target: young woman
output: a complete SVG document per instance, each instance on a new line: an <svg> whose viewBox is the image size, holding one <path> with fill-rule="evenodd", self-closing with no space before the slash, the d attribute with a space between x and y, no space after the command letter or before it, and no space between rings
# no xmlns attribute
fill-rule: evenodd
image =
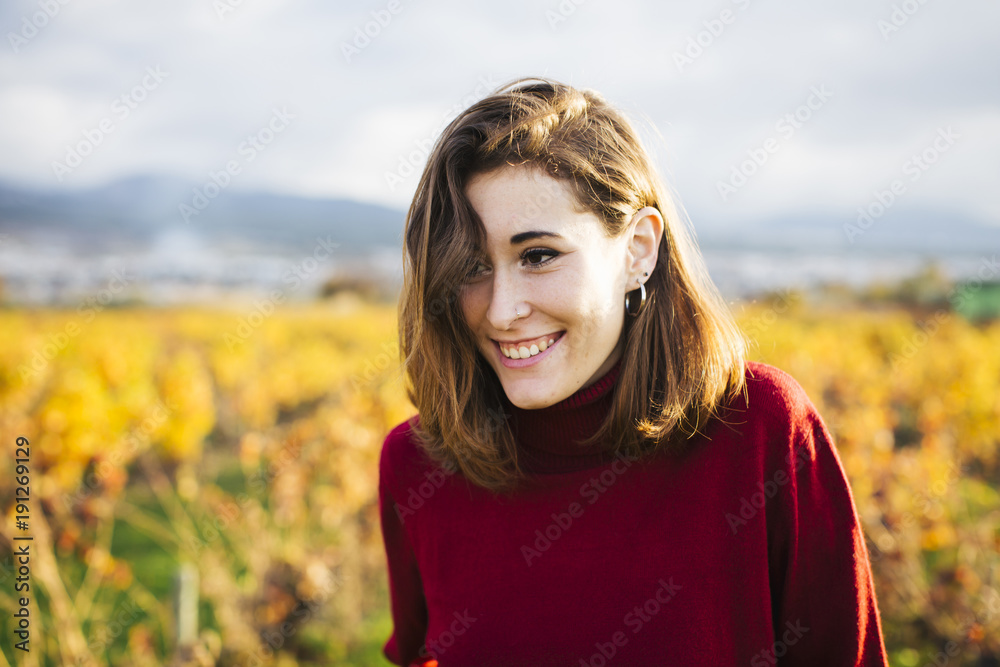
<svg viewBox="0 0 1000 667"><path fill-rule="evenodd" d="M886 665L881 623L862 529L838 453L819 414L796 381L776 368L744 360L744 339L710 281L674 205L630 123L598 94L539 78L511 82L466 110L445 129L429 158L407 217L399 329L408 395L420 414L391 429L380 458L380 507L394 626L383 652L396 665L838 665Z"/></svg>

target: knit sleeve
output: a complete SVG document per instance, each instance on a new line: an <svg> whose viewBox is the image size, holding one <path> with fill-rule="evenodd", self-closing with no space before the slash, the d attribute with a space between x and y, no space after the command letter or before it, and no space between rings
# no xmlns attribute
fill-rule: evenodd
<svg viewBox="0 0 1000 667"><path fill-rule="evenodd" d="M393 439L398 434L392 433L384 444L380 461L379 484L379 507L382 533L387 563L393 625L393 631L383 648L384 655L393 664L408 667L437 664L418 657L424 644L427 625L427 609L419 570L414 551L404 529L403 521L391 492L393 476L390 469L388 452Z"/></svg>
<svg viewBox="0 0 1000 667"><path fill-rule="evenodd" d="M798 394L789 409L790 437L782 438L781 457L773 460L769 482L780 488L779 501L768 516L768 532L774 642L754 658L753 665L860 667L885 666L887 662L875 590L864 536L848 481L830 433L802 389L795 384Z"/></svg>

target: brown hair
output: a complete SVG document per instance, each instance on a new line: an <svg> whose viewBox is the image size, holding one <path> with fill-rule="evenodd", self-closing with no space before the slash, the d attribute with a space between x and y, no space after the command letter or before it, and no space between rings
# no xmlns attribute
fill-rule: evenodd
<svg viewBox="0 0 1000 667"><path fill-rule="evenodd" d="M509 165L535 167L568 184L582 208L598 215L609 238L623 233L634 214L646 205L659 209L665 222L656 265L646 284L647 302L638 316L625 318L621 376L629 381L616 383L610 413L588 444L601 440L617 443L617 452L636 458L659 451L678 452L685 449L683 435L689 438L720 412L721 401L744 390L745 339L710 279L673 201L629 121L594 91L576 89L548 79L524 78L506 84L459 115L445 129L432 150L407 215L403 251L403 285L397 315L407 395L420 414L412 429L428 456L444 468L460 472L475 485L497 492L511 489L523 478L511 429L502 412L504 391L492 368L481 357L458 301L463 283L485 243L485 231L465 192L470 177Z"/></svg>

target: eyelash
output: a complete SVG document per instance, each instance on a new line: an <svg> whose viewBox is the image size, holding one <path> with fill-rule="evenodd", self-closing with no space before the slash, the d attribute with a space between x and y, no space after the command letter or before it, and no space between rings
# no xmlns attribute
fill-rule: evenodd
<svg viewBox="0 0 1000 667"><path fill-rule="evenodd" d="M526 266L532 271L546 265L558 257L562 253L548 248L530 248L522 252L519 257L523 262L528 256L537 255L548 255L550 258L540 262L532 263L529 262ZM467 277L471 279L478 277L474 270L479 266L478 261L470 271Z"/></svg>
<svg viewBox="0 0 1000 667"><path fill-rule="evenodd" d="M528 255L547 255L552 256L548 259L534 264L529 263L528 266L535 268L545 265L554 260L560 253L556 251L546 248L532 248L526 250L520 255L520 259L524 260Z"/></svg>

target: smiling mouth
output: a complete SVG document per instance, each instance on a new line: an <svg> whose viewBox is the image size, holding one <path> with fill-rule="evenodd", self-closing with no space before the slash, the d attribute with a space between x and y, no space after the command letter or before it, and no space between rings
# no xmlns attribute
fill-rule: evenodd
<svg viewBox="0 0 1000 667"><path fill-rule="evenodd" d="M545 335L512 343L500 341L496 341L501 351L504 356L513 359L523 359L538 355L544 351L564 334L564 330L554 333Z"/></svg>

